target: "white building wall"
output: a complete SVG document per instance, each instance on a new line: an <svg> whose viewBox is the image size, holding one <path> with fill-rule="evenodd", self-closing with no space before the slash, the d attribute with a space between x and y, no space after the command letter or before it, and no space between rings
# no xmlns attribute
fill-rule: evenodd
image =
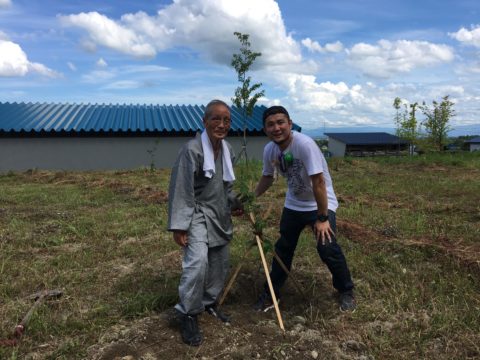
<svg viewBox="0 0 480 360"><path fill-rule="evenodd" d="M476 143L471 143L470 146L470 152L476 151L480 151L480 144Z"/></svg>
<svg viewBox="0 0 480 360"><path fill-rule="evenodd" d="M134 169L144 167L150 167L152 163L156 168L169 168L173 165L180 147L191 137L119 137L91 138L85 137L59 138L0 138L0 172L17 171L24 171L29 169L52 170L103 170ZM269 140L264 136L247 138L247 149L249 159L261 160L264 146ZM232 145L236 154L240 153L242 146L242 137L231 137L227 139Z"/></svg>
<svg viewBox="0 0 480 360"><path fill-rule="evenodd" d="M328 142L328 151L331 153L332 157L344 157L345 155L346 148L346 144L335 139L329 137Z"/></svg>

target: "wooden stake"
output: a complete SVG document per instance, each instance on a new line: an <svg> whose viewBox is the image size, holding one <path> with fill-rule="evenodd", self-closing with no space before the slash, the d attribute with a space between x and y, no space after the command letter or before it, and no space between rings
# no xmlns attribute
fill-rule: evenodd
<svg viewBox="0 0 480 360"><path fill-rule="evenodd" d="M286 274L288 275L295 285L298 291L301 293L302 297L305 297L305 295L300 285L297 281L295 277L292 275L276 252L273 249L273 254L277 262Z"/></svg>
<svg viewBox="0 0 480 360"><path fill-rule="evenodd" d="M271 280L268 267L263 250L262 243L260 238L257 234L255 237L256 239L258 248L261 256L262 262L267 280L268 285L275 309L280 328L285 332L285 330L282 319L278 304L276 297Z"/></svg>
<svg viewBox="0 0 480 360"><path fill-rule="evenodd" d="M224 290L224 291L218 303L220 305L222 305L225 299L237 277L243 265L244 260L251 250L255 245L255 243L252 243L246 251L243 256L228 283Z"/></svg>
<svg viewBox="0 0 480 360"><path fill-rule="evenodd" d="M291 274L284 263L275 251L274 248L272 251L275 258L280 266L287 275L288 276L292 279L297 289L301 294L304 298L306 296L305 295L300 285L297 281L295 277ZM255 229L255 222L256 224L255 218L253 213L249 213L249 219ZM263 236L259 235L260 238L263 242Z"/></svg>

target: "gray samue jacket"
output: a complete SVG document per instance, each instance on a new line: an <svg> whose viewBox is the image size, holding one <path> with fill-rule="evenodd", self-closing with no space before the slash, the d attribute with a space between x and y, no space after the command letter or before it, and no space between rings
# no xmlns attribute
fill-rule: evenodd
<svg viewBox="0 0 480 360"><path fill-rule="evenodd" d="M181 149L172 170L169 189L169 205L168 230L188 230L194 217L203 216L207 229L209 247L224 245L232 238L233 228L231 217L231 209L235 201L235 195L232 190L233 183L223 181L222 157L218 156L216 163L216 172L212 178L206 178L203 169L204 159L200 133L195 138L190 140ZM233 164L234 157L231 145L227 142Z"/></svg>

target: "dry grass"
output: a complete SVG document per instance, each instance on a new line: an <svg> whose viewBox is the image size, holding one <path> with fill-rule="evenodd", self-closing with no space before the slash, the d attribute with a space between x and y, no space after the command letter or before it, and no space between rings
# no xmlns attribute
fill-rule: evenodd
<svg viewBox="0 0 480 360"><path fill-rule="evenodd" d="M0 359L68 359L94 357L88 349L96 344L129 339L128 348L144 349L163 358L191 358L221 354L218 358L234 358L233 350L268 358L305 358L314 350L325 354L325 358L429 359L480 358L480 250L480 157L476 155L453 157L449 155L442 158L336 160L330 164L340 205L337 217L339 237L354 277L360 306L354 314L340 314L336 307L328 272L318 259L308 231L299 242L293 270L305 293L304 298L289 281L285 287L283 305L289 335L283 338L265 317L257 318L249 309L261 284L263 275L255 252L249 256L239 278L227 300L227 306L239 322L228 329L220 329L209 323L207 333L219 330L225 337L211 340L203 347L192 351L180 344L176 328L169 328L167 319L151 320L173 306L177 299L176 289L180 273L181 253L165 229L169 170L88 173L44 172L11 173L0 177L0 337L7 338L32 304L29 294L42 289L62 289L63 298L46 302L32 317L18 348L0 348ZM259 204L268 216L263 236L274 241L286 186L281 179ZM236 230L232 248L232 266L237 265L253 235L247 219L235 219ZM307 320L304 330L294 334L294 319L300 315ZM140 327L147 340L132 336ZM253 170L258 178L259 170L257 163Z"/></svg>

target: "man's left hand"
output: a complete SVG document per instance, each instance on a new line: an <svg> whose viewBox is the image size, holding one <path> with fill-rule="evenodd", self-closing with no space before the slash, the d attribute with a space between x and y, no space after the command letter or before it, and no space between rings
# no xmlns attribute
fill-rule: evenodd
<svg viewBox="0 0 480 360"><path fill-rule="evenodd" d="M244 213L244 209L242 208L238 208L236 209L231 211L231 215L234 216L242 216Z"/></svg>
<svg viewBox="0 0 480 360"><path fill-rule="evenodd" d="M321 222L317 220L314 225L313 228L314 233L316 241L321 241L322 245L326 245L326 241L327 239L330 244L332 242L332 238L330 237L334 235L334 232L330 226L330 224L328 220L324 222Z"/></svg>

